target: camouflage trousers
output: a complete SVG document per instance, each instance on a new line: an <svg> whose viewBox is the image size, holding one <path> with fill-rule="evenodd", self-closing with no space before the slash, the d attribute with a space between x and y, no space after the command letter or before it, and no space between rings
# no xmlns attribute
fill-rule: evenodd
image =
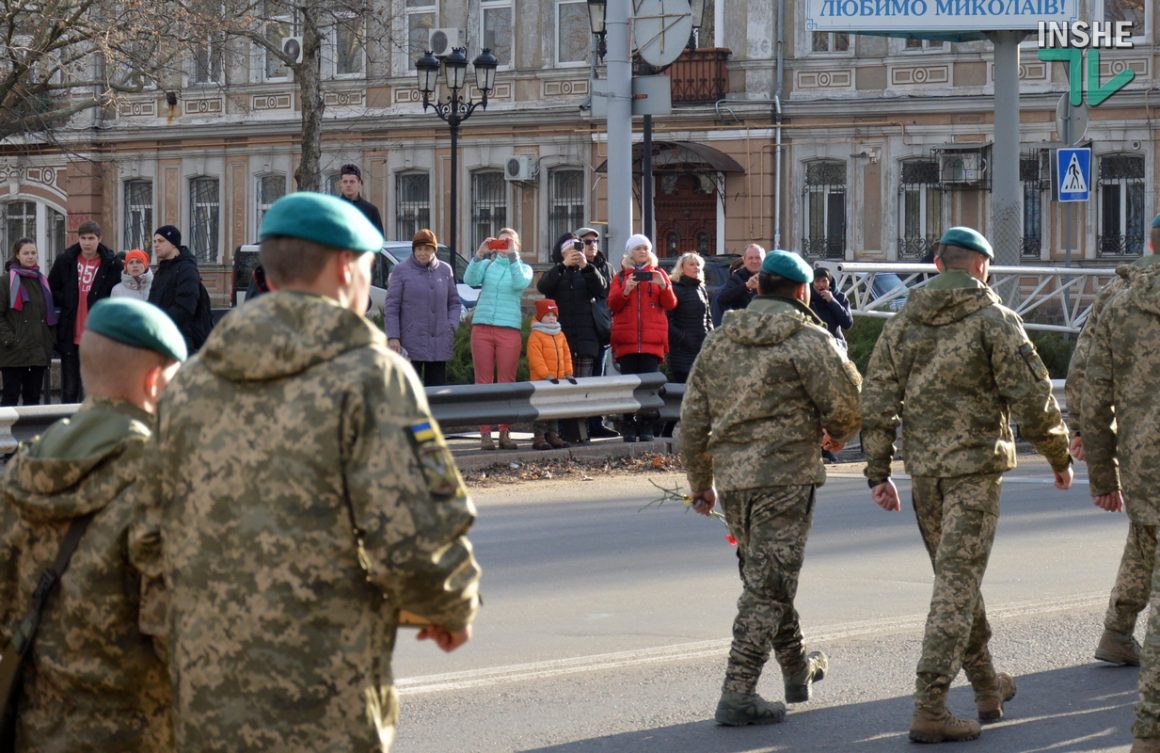
<svg viewBox="0 0 1160 753"><path fill-rule="evenodd" d="M738 602L738 612L733 625L733 639L723 685L723 690L741 693L754 693L763 668L773 650L784 675L800 670L805 654L797 613L793 604L796 593L815 501L814 485L804 485L724 492L720 493L721 504L730 530L737 540L737 553L743 590Z"/></svg>
<svg viewBox="0 0 1160 753"><path fill-rule="evenodd" d="M1139 692L1140 700L1136 708L1136 716L1132 731L1134 738L1143 739L1160 738L1160 555L1160 548L1154 547L1149 604L1151 608L1148 620L1145 638L1142 646L1139 682Z"/></svg>
<svg viewBox="0 0 1160 753"><path fill-rule="evenodd" d="M945 708L947 691L961 667L974 687L993 687L995 680L995 671L988 644L991 634L980 589L996 532L1002 479L998 474L980 474L953 478L913 477L912 496L918 525L934 568L934 584L917 673L915 700L916 708L937 712Z"/></svg>
<svg viewBox="0 0 1160 753"><path fill-rule="evenodd" d="M1152 571L1156 556L1157 540L1157 526L1148 526L1130 522L1127 538L1105 617L1105 629L1131 635L1135 629L1138 615L1148 604L1152 583Z"/></svg>

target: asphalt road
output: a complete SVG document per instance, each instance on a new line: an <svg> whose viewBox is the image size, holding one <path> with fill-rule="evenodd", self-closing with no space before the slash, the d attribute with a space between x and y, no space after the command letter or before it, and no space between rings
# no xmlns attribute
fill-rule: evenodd
<svg viewBox="0 0 1160 753"><path fill-rule="evenodd" d="M641 510L658 493L643 476L538 482L475 490L480 517L471 536L484 569L484 605L471 644L448 656L402 632L394 661L404 709L394 753L484 753L517 751L562 753L702 751L706 753L753 753L768 751L906 751L913 679L932 578L911 512L887 513L874 506L857 467L838 467L820 493L797 603L807 641L830 655L831 671L809 704L793 706L784 725L729 730L712 723L739 585L733 551L718 523L670 506ZM995 634L991 647L1000 668L1017 674L1019 692L1002 723L987 727L981 740L958 747L998 753L1128 751L1137 670L1104 666L1090 659L1126 533L1126 519L1091 507L1083 475L1069 493L1053 489L1046 465L1028 456L1005 483L999 533L983 589ZM961 677L950 698L953 709L973 714L970 691ZM782 699L781 677L774 663L759 688L770 699ZM663 474L651 479L665 486L684 484L679 475Z"/></svg>

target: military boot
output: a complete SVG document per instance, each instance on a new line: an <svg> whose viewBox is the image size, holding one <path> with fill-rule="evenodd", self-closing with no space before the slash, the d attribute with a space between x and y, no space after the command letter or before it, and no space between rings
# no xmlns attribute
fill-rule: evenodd
<svg viewBox="0 0 1160 753"><path fill-rule="evenodd" d="M1123 666L1140 666L1140 645L1132 635L1105 629L1102 635L1094 654L1095 659Z"/></svg>
<svg viewBox="0 0 1160 753"><path fill-rule="evenodd" d="M514 450L518 449L518 445L510 438L509 430L505 429L501 429L499 433L498 444L499 448L505 450Z"/></svg>
<svg viewBox="0 0 1160 753"><path fill-rule="evenodd" d="M548 432L545 438L548 444L553 448L557 449L570 448L571 444L565 440L556 432Z"/></svg>
<svg viewBox="0 0 1160 753"><path fill-rule="evenodd" d="M967 741L978 738L981 733L981 726L975 720L959 719L945 709L937 712L921 709L916 709L913 715L908 737L912 742L923 743L933 743Z"/></svg>
<svg viewBox="0 0 1160 753"><path fill-rule="evenodd" d="M805 661L801 669L784 678L785 694L786 703L803 703L810 700L812 696L812 684L824 679L828 666L828 660L825 654L819 651L815 651L807 654Z"/></svg>
<svg viewBox="0 0 1160 753"><path fill-rule="evenodd" d="M1135 738L1129 753L1160 753L1160 739L1156 738Z"/></svg>
<svg viewBox="0 0 1160 753"><path fill-rule="evenodd" d="M544 432L536 432L533 433L532 448L536 450L550 450L552 447L545 438Z"/></svg>
<svg viewBox="0 0 1160 753"><path fill-rule="evenodd" d="M496 446L492 438L491 432L489 431L485 433L481 433L481 445L480 449L486 451L496 451Z"/></svg>
<svg viewBox="0 0 1160 753"><path fill-rule="evenodd" d="M1014 698L1016 694L1016 688L1013 676L1008 673L999 673L996 677L995 684L992 689L975 691L975 701L980 722L987 723L998 721L1003 717L1004 709L1004 703Z"/></svg>
<svg viewBox="0 0 1160 753"><path fill-rule="evenodd" d="M756 693L742 693L731 691L723 691L715 713L717 723L724 726L735 726L776 724L783 722L786 712L784 704L765 700Z"/></svg>

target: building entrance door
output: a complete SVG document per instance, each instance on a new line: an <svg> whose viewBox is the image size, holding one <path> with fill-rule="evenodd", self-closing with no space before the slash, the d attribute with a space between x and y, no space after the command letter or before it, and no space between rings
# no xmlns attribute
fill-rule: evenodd
<svg viewBox="0 0 1160 753"><path fill-rule="evenodd" d="M703 256L714 253L716 241L717 203L715 184L709 174L677 173L664 173L655 176L654 200L656 232L656 253L661 257L674 257L686 252L695 251Z"/></svg>

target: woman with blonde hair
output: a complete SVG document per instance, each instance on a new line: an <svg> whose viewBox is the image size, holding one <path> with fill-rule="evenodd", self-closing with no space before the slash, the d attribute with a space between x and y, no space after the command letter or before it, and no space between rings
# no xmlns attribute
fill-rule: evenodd
<svg viewBox="0 0 1160 753"><path fill-rule="evenodd" d="M670 351L668 355L669 370L674 383L685 383L694 361L707 335L713 328L709 299L704 276L704 260L697 252L684 253L677 261L672 272L673 291L677 301L676 307L668 312Z"/></svg>

